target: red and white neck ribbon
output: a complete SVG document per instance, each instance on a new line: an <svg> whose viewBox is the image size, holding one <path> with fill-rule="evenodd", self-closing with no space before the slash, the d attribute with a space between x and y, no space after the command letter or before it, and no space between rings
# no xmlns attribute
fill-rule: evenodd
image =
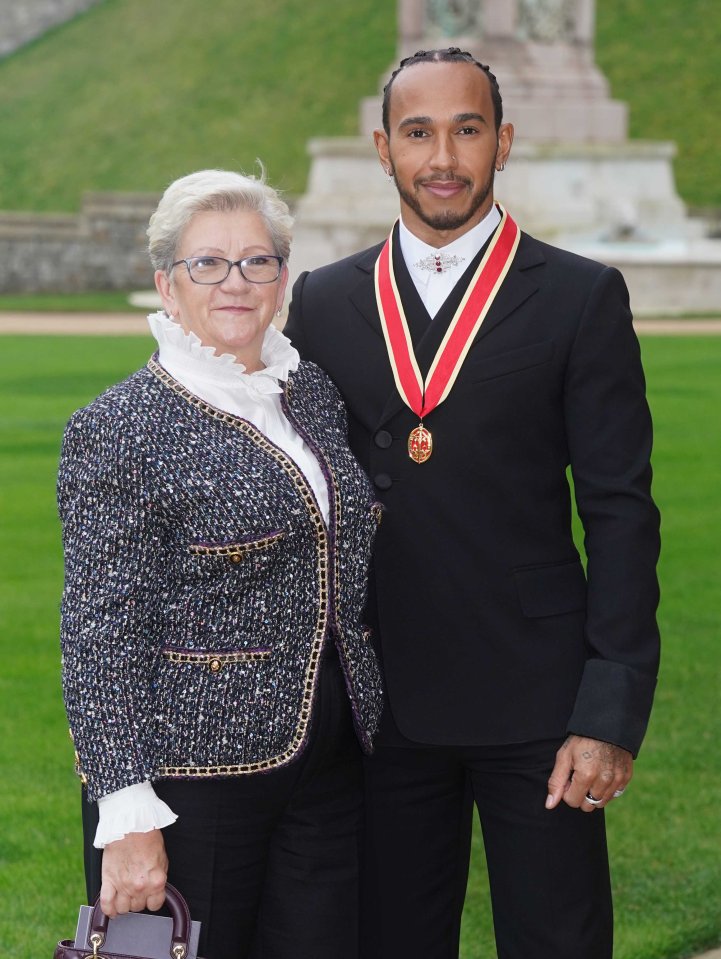
<svg viewBox="0 0 721 959"><path fill-rule="evenodd" d="M400 298L393 269L392 232L382 249L375 266L375 290L381 324L396 385L403 400L421 419L447 398L473 341L491 306L510 268L520 240L520 229L501 205L497 204L501 221L471 281L440 345L424 382L417 363L406 318Z"/></svg>

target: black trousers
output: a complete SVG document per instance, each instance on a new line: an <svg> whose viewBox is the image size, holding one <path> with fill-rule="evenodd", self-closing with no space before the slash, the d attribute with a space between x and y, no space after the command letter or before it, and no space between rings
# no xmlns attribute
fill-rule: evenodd
<svg viewBox="0 0 721 959"><path fill-rule="evenodd" d="M552 811L545 810L546 786L560 741L553 741L490 747L425 747L379 746L366 761L366 850L362 884L361 959L458 959L460 926L468 874L473 806L478 808L488 866L498 958L505 959L610 959L612 953L612 908L603 812L585 814L564 804Z"/></svg>
<svg viewBox="0 0 721 959"><path fill-rule="evenodd" d="M324 656L308 746L299 759L285 768L262 774L214 780L160 780L153 787L180 818L163 832L169 861L169 880L188 900L192 917L203 922L199 954L207 959L356 959L358 952L358 886L359 836L362 814L362 759L353 729L350 706L336 654ZM84 815L88 890L91 903L99 890L101 854L90 848L94 834L95 804L85 804Z"/></svg>

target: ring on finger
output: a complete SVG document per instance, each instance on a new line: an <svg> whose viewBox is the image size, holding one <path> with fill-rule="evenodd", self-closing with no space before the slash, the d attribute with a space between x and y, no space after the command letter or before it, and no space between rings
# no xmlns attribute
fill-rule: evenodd
<svg viewBox="0 0 721 959"><path fill-rule="evenodd" d="M625 787L617 790L613 793L613 798L615 799L619 798L623 795L625 791Z"/></svg>
<svg viewBox="0 0 721 959"><path fill-rule="evenodd" d="M604 799L598 799L594 797L590 792L587 792L584 800L594 807L601 805Z"/></svg>

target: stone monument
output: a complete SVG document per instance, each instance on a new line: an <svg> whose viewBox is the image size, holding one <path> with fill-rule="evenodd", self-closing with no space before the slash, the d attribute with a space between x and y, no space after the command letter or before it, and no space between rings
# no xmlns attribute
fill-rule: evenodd
<svg viewBox="0 0 721 959"><path fill-rule="evenodd" d="M489 65L499 80L504 106L504 120L514 123L516 137L506 171L496 175L495 193L527 232L621 267L631 287L637 312L653 313L714 310L721 301L721 244L701 241L701 226L688 220L675 188L672 166L674 143L627 140L627 105L610 98L609 84L594 60L595 0L398 0L398 60L419 50L458 45ZM298 203L292 270L294 275L382 240L399 211L396 190L382 172L372 142L372 130L381 125L381 95L360 102L360 138L313 139L307 146L312 159L307 192ZM380 80L380 92L390 76L392 66Z"/></svg>

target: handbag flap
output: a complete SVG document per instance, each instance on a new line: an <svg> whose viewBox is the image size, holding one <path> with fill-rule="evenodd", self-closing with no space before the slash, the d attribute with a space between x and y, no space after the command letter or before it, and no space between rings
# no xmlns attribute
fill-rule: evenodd
<svg viewBox="0 0 721 959"><path fill-rule="evenodd" d="M131 912L109 920L107 936L100 950L101 954L105 955L114 953L138 959L171 959L170 949L173 931L173 922L170 917ZM93 951L88 938L93 910L92 906L82 905L80 909L75 941L75 949ZM187 959L198 959L197 955L200 926L200 921L191 921Z"/></svg>

